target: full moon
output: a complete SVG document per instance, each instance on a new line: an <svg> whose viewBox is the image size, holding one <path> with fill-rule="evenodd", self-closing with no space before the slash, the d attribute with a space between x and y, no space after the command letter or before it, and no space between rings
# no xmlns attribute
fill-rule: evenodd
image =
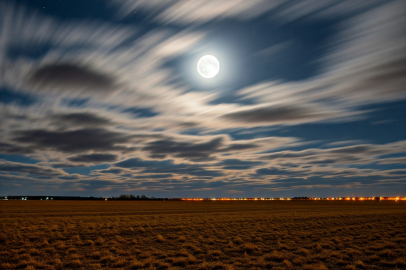
<svg viewBox="0 0 406 270"><path fill-rule="evenodd" d="M197 69L200 75L205 78L212 78L216 76L218 74L220 67L219 60L218 62L217 58L212 55L206 55L201 58L200 59L197 64Z"/></svg>

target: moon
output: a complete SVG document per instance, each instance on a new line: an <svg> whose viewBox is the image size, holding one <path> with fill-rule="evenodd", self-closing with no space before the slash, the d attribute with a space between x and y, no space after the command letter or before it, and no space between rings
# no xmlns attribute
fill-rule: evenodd
<svg viewBox="0 0 406 270"><path fill-rule="evenodd" d="M215 56L211 55L206 55L202 57L201 57L197 64L197 68L198 72L202 77L207 78L211 78L215 77L218 73L220 68L220 66L219 62Z"/></svg>

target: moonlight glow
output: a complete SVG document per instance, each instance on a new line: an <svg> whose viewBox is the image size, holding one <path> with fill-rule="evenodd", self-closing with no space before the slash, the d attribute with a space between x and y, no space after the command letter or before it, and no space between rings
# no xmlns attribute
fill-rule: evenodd
<svg viewBox="0 0 406 270"><path fill-rule="evenodd" d="M200 59L197 64L197 69L200 75L205 78L212 78L216 76L218 74L220 67L219 60L218 62L217 58L211 55L206 55L201 58Z"/></svg>

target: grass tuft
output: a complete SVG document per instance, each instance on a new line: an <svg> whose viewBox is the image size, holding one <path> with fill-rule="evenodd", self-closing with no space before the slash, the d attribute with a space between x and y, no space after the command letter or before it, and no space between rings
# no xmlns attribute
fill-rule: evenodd
<svg viewBox="0 0 406 270"><path fill-rule="evenodd" d="M270 253L265 255L264 258L267 261L275 261L280 262L284 260L285 258L281 252L275 250Z"/></svg>
<svg viewBox="0 0 406 270"><path fill-rule="evenodd" d="M286 258L283 262L283 263L287 269L292 269L293 268L293 264L288 260Z"/></svg>
<svg viewBox="0 0 406 270"><path fill-rule="evenodd" d="M188 264L188 260L186 258L182 257L178 257L176 258L172 258L172 265L177 266L179 266L183 267L187 265Z"/></svg>
<svg viewBox="0 0 406 270"><path fill-rule="evenodd" d="M161 242L165 242L165 239L162 235L158 234L157 237L157 241L163 243Z"/></svg>

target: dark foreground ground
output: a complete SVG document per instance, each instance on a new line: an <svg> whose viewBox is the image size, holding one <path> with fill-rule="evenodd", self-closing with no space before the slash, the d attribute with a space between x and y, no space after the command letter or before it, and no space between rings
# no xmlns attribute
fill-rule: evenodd
<svg viewBox="0 0 406 270"><path fill-rule="evenodd" d="M406 269L406 202L386 202L304 201L193 202L120 202L78 201L0 201L0 269L104 269L108 268L125 269L401 269Z"/></svg>

